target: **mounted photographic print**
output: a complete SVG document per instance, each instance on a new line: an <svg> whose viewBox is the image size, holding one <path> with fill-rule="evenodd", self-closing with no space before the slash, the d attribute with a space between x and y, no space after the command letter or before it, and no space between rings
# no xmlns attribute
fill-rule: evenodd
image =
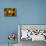
<svg viewBox="0 0 46 46"><path fill-rule="evenodd" d="M16 16L16 8L4 8L4 16Z"/></svg>
<svg viewBox="0 0 46 46"><path fill-rule="evenodd" d="M20 25L18 26L18 30L19 32L17 33L21 33L20 34L19 40L20 39L19 41L23 40L27 40L36 41L46 41L46 25L28 25L24 24L26 25Z"/></svg>

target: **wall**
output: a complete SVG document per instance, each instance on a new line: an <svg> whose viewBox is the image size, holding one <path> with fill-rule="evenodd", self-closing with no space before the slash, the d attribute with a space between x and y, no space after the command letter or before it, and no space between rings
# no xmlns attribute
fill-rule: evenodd
<svg viewBox="0 0 46 46"><path fill-rule="evenodd" d="M17 33L18 32L17 28L17 24L46 24L46 0L17 0L15 1L11 0L13 1L9 0L1 0L0 3L0 44L8 43L8 41L7 37L10 31L11 32L16 32ZM15 17L5 17L4 14L4 10L3 12L4 8L6 8L7 7L13 7L17 8L17 16ZM16 40L16 42L17 42L17 41Z"/></svg>

